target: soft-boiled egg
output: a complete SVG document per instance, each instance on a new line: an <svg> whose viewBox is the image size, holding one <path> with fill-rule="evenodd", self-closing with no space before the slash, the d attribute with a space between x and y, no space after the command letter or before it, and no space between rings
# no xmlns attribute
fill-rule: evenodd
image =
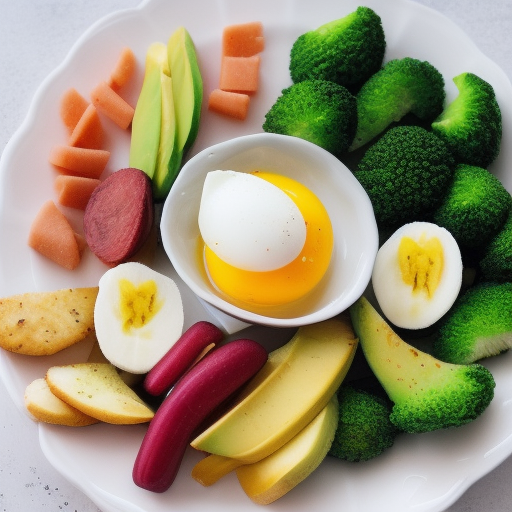
<svg viewBox="0 0 512 512"><path fill-rule="evenodd" d="M255 271L270 271L280 268L294 260L302 250L306 237L306 227L303 216L295 203L285 192L268 182L248 173L216 170L207 174L203 188L198 219L201 236L208 247L221 259L231 265L244 270Z"/></svg>
<svg viewBox="0 0 512 512"><path fill-rule="evenodd" d="M238 181L238 187L229 186L212 203L211 209L224 209L223 204L237 205L227 216L233 219L222 223L212 212L208 224L200 222L201 235L205 243L204 258L208 274L214 285L234 302L248 309L251 305L270 306L286 304L304 297L319 283L329 267L333 248L333 232L328 213L318 197L305 186L291 178L273 173L259 171L249 174L230 171L217 171L229 173L233 181ZM221 252L216 244L217 240L228 240L225 246L229 250ZM250 216L246 212L246 204L248 208ZM209 232L210 227L215 236Z"/></svg>
<svg viewBox="0 0 512 512"><path fill-rule="evenodd" d="M100 278L98 295L96 301L94 313L95 330L100 348L104 355L114 366L131 373L140 374L148 372L180 337L183 329L184 315L181 294L175 282L170 278L140 263L134 262L126 262L110 269Z"/></svg>
<svg viewBox="0 0 512 512"><path fill-rule="evenodd" d="M389 321L399 327L411 329L420 329L430 326L438 320L451 308L461 288L463 266L459 247L452 235L444 228L428 222L412 222L401 227L382 245L377 254L372 275L372 285L380 308Z"/></svg>

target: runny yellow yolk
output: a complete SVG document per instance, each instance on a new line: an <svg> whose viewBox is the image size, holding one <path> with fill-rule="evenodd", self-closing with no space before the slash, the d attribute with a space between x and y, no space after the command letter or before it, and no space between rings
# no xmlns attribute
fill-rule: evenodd
<svg viewBox="0 0 512 512"><path fill-rule="evenodd" d="M128 332L133 328L140 328L149 323L159 310L161 305L157 300L157 283L153 280L149 280L144 282L137 286L128 279L121 279L119 283L120 297L120 308L123 331Z"/></svg>
<svg viewBox="0 0 512 512"><path fill-rule="evenodd" d="M399 264L402 277L405 284L409 285L414 293L425 293L430 298L432 298L441 279L444 264L443 251L443 247L438 238L433 238L427 239L423 237L417 242L409 237L403 237L400 242L398 252Z"/></svg>
<svg viewBox="0 0 512 512"><path fill-rule="evenodd" d="M277 186L292 198L301 212L306 223L306 239L302 251L294 261L276 270L264 272L241 270L226 263L217 256L209 247L205 246L204 255L207 270L213 283L223 292L236 302L241 302L244 307L251 304L262 306L273 306L286 304L304 297L318 284L328 269L333 249L333 231L327 211L320 201L307 187L287 177L258 170L255 175Z"/></svg>

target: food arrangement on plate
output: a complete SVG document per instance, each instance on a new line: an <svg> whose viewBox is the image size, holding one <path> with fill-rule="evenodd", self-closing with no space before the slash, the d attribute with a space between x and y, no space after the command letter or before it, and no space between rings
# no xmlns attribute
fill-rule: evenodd
<svg viewBox="0 0 512 512"><path fill-rule="evenodd" d="M132 68L129 49L122 54L128 73L115 72L96 92L103 97L103 110L95 95L91 106L70 93L65 97L83 104L71 130L70 143L49 156L63 175L77 177L82 165L100 174L78 176L84 187L70 193L77 180L55 183L60 195L84 207L84 238L74 232L53 202L35 219L29 239L30 246L74 272L85 249L109 266L96 287L17 295L1 300L2 348L26 355L51 352L96 336L88 361L50 367L44 379L36 379L26 390L27 409L39 420L65 425L150 423L132 468L136 486L162 493L171 487L188 446L207 453L193 468L192 477L207 487L233 471L247 495L256 503L269 504L296 487L329 456L349 461L369 461L392 446L396 436L461 426L481 416L493 399L495 383L492 373L479 361L510 349L512 304L510 223L512 199L505 187L486 169L498 155L501 138L501 112L491 84L470 72L454 77L459 96L446 105L444 78L431 63L408 57L383 62L387 40L377 12L361 6L347 16L302 34L290 48L291 87L284 89L266 115L263 132L304 139L334 155L349 168L370 199L380 239L369 290L335 318L303 326L283 346L267 353L251 340L241 338L223 343L224 334L210 323L198 323L183 331L183 303L173 280L150 269L156 243L155 212L178 179L182 161L197 135L202 94L201 76L192 40L183 27L171 35L167 45L156 43L148 49L143 85L130 122L131 126L130 166L100 180L106 156L101 147L101 116L129 112L122 101L123 82ZM205 180L197 219L201 237L192 258L212 287L245 309L268 307L296 301L318 288L337 254L331 249L337 233L320 199L304 185L261 168L243 171L211 169ZM212 111L242 123L256 90L259 58L265 59L263 25L254 22L226 27L224 36L249 38L231 47L225 75L236 76L236 65L253 69L251 85L223 86L212 92ZM275 286L274 275L293 269L281 279L295 283L309 272L308 264L317 266L304 286ZM357 350L362 355L360 368L353 365ZM70 326L61 323L72 310ZM302 253L310 240L311 253Z"/></svg>

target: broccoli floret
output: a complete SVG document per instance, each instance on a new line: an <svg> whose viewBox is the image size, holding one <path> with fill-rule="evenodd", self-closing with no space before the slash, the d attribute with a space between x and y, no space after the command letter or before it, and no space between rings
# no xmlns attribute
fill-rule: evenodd
<svg viewBox="0 0 512 512"><path fill-rule="evenodd" d="M392 446L399 431L390 421L391 406L382 398L363 390L357 389L349 385L344 385L338 390L339 412L339 422L329 454L340 459L354 462L365 461L380 455L383 451Z"/></svg>
<svg viewBox="0 0 512 512"><path fill-rule="evenodd" d="M484 80L472 73L462 73L453 79L459 91L458 95L446 108L432 124L432 130L446 142L456 157L457 161L482 167L486 167L497 158L500 148L502 133L502 121L501 112L492 86Z"/></svg>
<svg viewBox="0 0 512 512"><path fill-rule="evenodd" d="M497 178L486 169L465 164L458 164L455 169L453 181L448 187L443 199L433 214L433 222L447 229L454 237L462 249L475 248L485 245L501 228L505 222L512 205L512 197Z"/></svg>
<svg viewBox="0 0 512 512"><path fill-rule="evenodd" d="M512 208L503 227L490 241L483 250L482 256L479 262L479 266L481 273L481 279L485 281L504 282L512 282Z"/></svg>
<svg viewBox="0 0 512 512"><path fill-rule="evenodd" d="M455 303L443 320L433 344L432 351L434 356L446 362L458 364L469 364L487 357L495 356L512 347L512 283L482 283L469 288Z"/></svg>
<svg viewBox="0 0 512 512"><path fill-rule="evenodd" d="M452 179L455 165L450 152L442 141L426 129L416 126L399 126L389 129L384 136L367 149L354 174L368 194L373 206L379 229L396 228L406 223L424 219L439 203L446 188Z"/></svg>
<svg viewBox="0 0 512 512"><path fill-rule="evenodd" d="M322 80L307 80L290 86L283 91L266 115L263 130L267 132L299 137L315 144L338 156L346 151L354 136L357 123L357 115L355 97L344 87L333 82Z"/></svg>
<svg viewBox="0 0 512 512"><path fill-rule="evenodd" d="M293 83L311 79L320 79L334 81L354 92L373 74L381 67L386 47L384 32L380 17L371 9L367 7L358 7L355 11L340 19L335 20L323 25L315 30L307 32L298 37L292 47L290 57L290 72Z"/></svg>
<svg viewBox="0 0 512 512"><path fill-rule="evenodd" d="M442 112L445 99L444 78L438 70L428 62L408 57L389 61L384 67L372 76L361 88L357 94L358 125L355 137L350 149L352 151L365 145L394 122L400 121L406 114L411 113L421 120L431 122Z"/></svg>
<svg viewBox="0 0 512 512"><path fill-rule="evenodd" d="M444 362L414 347L401 339L364 296L350 306L350 313L353 325L364 354L372 370L393 403L390 420L398 428L406 432L424 432L463 425L477 418L488 406L494 395L495 381L489 370L480 364L460 365Z"/></svg>

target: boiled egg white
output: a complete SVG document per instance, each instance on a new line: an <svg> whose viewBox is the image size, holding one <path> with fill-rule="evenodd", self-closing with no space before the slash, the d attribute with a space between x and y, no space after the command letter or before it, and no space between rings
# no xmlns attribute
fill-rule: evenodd
<svg viewBox="0 0 512 512"><path fill-rule="evenodd" d="M100 348L104 356L115 366L130 373L141 374L149 371L181 336L184 322L184 311L180 292L175 282L170 278L138 262L126 262L110 269L100 278L98 295L95 303L94 318L96 334Z"/></svg>
<svg viewBox="0 0 512 512"><path fill-rule="evenodd" d="M382 245L377 254L372 276L372 286L380 308L389 321L399 327L410 329L420 329L430 326L438 320L451 308L461 288L463 267L459 247L452 235L444 228L428 222L414 222L402 226Z"/></svg>
<svg viewBox="0 0 512 512"><path fill-rule="evenodd" d="M291 262L300 254L306 239L306 224L298 207L286 193L271 183L249 173L216 170L208 173L205 180L201 199L198 219L200 232L204 242L221 260L241 270L264 272L275 270L284 266Z"/></svg>

